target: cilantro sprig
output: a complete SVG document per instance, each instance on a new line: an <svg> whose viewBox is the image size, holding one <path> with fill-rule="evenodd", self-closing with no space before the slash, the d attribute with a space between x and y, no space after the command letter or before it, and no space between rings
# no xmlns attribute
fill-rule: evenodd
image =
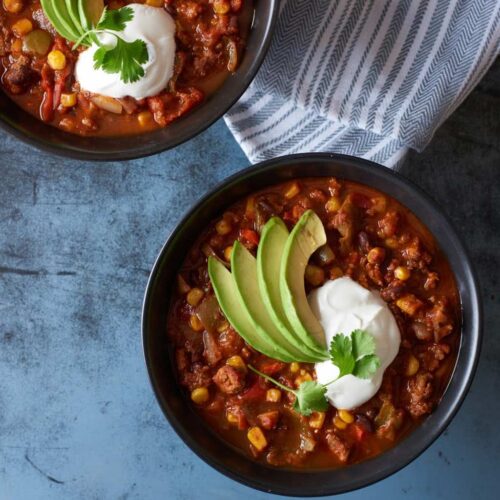
<svg viewBox="0 0 500 500"><path fill-rule="evenodd" d="M119 73L121 78L124 83L132 83L137 81L144 76L144 70L143 65L149 60L149 56L146 43L140 39L129 42L122 38L118 33L124 30L127 23L133 19L134 15L133 9L129 7L122 7L124 8L113 10L109 10L105 8L98 24L92 29L85 32L75 44L74 49L81 45L88 45L93 43L99 46L94 55L94 69L102 69L108 73ZM115 39L115 44L111 45L103 44L97 35L102 33L111 34Z"/></svg>
<svg viewBox="0 0 500 500"><path fill-rule="evenodd" d="M284 390L294 394L296 398L293 406L294 410L308 417L314 411L326 411L328 404L326 397L327 387L334 382L344 376L351 374L359 378L366 379L373 375L380 365L380 359L375 353L375 341L372 335L364 330L357 329L352 332L350 337L339 333L332 338L329 351L331 362L340 369L337 377L326 384L322 384L316 381L304 381L296 390L288 387L268 375L261 372L252 366L248 366L250 370Z"/></svg>

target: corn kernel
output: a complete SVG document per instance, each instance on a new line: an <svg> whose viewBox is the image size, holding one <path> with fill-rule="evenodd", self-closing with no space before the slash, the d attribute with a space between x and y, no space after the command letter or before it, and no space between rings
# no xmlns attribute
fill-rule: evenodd
<svg viewBox="0 0 500 500"><path fill-rule="evenodd" d="M354 417L349 411L345 410L338 410L338 414L339 418L343 420L345 423L349 424L353 422L354 421Z"/></svg>
<svg viewBox="0 0 500 500"><path fill-rule="evenodd" d="M6 11L10 13L19 13L22 9L23 11L23 1L21 0L3 0L3 5Z"/></svg>
<svg viewBox="0 0 500 500"><path fill-rule="evenodd" d="M313 412L308 422L309 426L314 429L321 429L324 423L325 417L326 416L325 412Z"/></svg>
<svg viewBox="0 0 500 500"><path fill-rule="evenodd" d="M247 199L246 204L245 213L245 217L249 218L253 218L255 213L255 197L252 196Z"/></svg>
<svg viewBox="0 0 500 500"><path fill-rule="evenodd" d="M203 324L196 314L192 314L190 318L190 325L193 330L197 332L202 331L204 328Z"/></svg>
<svg viewBox="0 0 500 500"><path fill-rule="evenodd" d="M380 263L384 260L385 256L385 251L383 248L379 247L374 247L368 252L367 257L368 262L372 264Z"/></svg>
<svg viewBox="0 0 500 500"><path fill-rule="evenodd" d="M213 9L216 14L223 15L228 13L230 9L230 5L228 1L226 0L214 0L213 7Z"/></svg>
<svg viewBox="0 0 500 500"><path fill-rule="evenodd" d="M197 404L202 404L208 401L209 397L209 393L207 388L205 387L199 387L194 389L191 393L191 400Z"/></svg>
<svg viewBox="0 0 500 500"><path fill-rule="evenodd" d="M414 355L410 355L408 359L407 366L406 365L405 375L409 377L413 376L414 375L418 372L420 365L419 361L418 360Z"/></svg>
<svg viewBox="0 0 500 500"><path fill-rule="evenodd" d="M153 7L162 7L164 4L164 0L146 0L146 4Z"/></svg>
<svg viewBox="0 0 500 500"><path fill-rule="evenodd" d="M385 246L391 249L397 249L398 247L398 242L396 238L394 238L390 237L392 238L387 238L384 242Z"/></svg>
<svg viewBox="0 0 500 500"><path fill-rule="evenodd" d="M151 112L149 111L142 111L137 115L137 119L141 127L145 127L151 124L153 120L153 116Z"/></svg>
<svg viewBox="0 0 500 500"><path fill-rule="evenodd" d="M262 451L266 448L268 444L265 435L259 427L255 426L250 428L247 433L247 437L250 442L258 451Z"/></svg>
<svg viewBox="0 0 500 500"><path fill-rule="evenodd" d="M77 102L77 98L76 93L62 93L61 96L60 101L62 106L67 108L75 106Z"/></svg>
<svg viewBox="0 0 500 500"><path fill-rule="evenodd" d="M336 415L333 420L333 422L334 426L341 430L346 429L348 424L341 419L338 415Z"/></svg>
<svg viewBox="0 0 500 500"><path fill-rule="evenodd" d="M202 289L194 287L187 294L186 299L189 305L193 306L197 306L203 297L204 293Z"/></svg>
<svg viewBox="0 0 500 500"><path fill-rule="evenodd" d="M217 332L220 333L221 333L225 331L229 328L229 323L225 320L217 326Z"/></svg>
<svg viewBox="0 0 500 500"><path fill-rule="evenodd" d="M295 197L295 196L299 194L300 190L299 186L297 182L293 182L289 187L284 194L284 195L286 199L291 199Z"/></svg>
<svg viewBox="0 0 500 500"><path fill-rule="evenodd" d="M247 368L245 363L242 358L238 355L234 355L227 359L226 364L230 366L243 372L247 372Z"/></svg>
<svg viewBox="0 0 500 500"><path fill-rule="evenodd" d="M23 47L23 40L17 38L13 40L11 44L11 51L14 53L19 53L22 51Z"/></svg>
<svg viewBox="0 0 500 500"><path fill-rule="evenodd" d="M405 281L409 279L410 277L410 272L408 268L404 266L398 266L394 271L394 275L398 280Z"/></svg>
<svg viewBox="0 0 500 500"><path fill-rule="evenodd" d="M271 402L279 402L281 399L281 392L279 389L273 388L272 389L268 389L266 392L266 401Z"/></svg>
<svg viewBox="0 0 500 500"><path fill-rule="evenodd" d="M50 67L54 70L63 70L66 66L66 57L62 51L58 50L52 50L47 57L47 62Z"/></svg>
<svg viewBox="0 0 500 500"><path fill-rule="evenodd" d="M325 206L325 210L329 213L337 212L340 208L341 207L341 203L338 197L332 197L326 202Z"/></svg>
<svg viewBox="0 0 500 500"><path fill-rule="evenodd" d="M232 252L233 248L232 244L231 246L226 247L224 251L224 256L225 260L229 262L231 259Z"/></svg>
<svg viewBox="0 0 500 500"><path fill-rule="evenodd" d="M307 264L305 271L305 278L307 282L316 287L322 285L325 279L325 273L323 269L317 266L312 264Z"/></svg>
<svg viewBox="0 0 500 500"><path fill-rule="evenodd" d="M296 362L292 362L290 365L290 372L293 373L298 373L300 369L300 364Z"/></svg>
<svg viewBox="0 0 500 500"><path fill-rule="evenodd" d="M300 375L296 378L294 382L296 386L297 387L298 387L304 382L308 381L312 381L312 376L308 373L304 374L306 375Z"/></svg>
<svg viewBox="0 0 500 500"><path fill-rule="evenodd" d="M396 300L396 305L406 314L410 316L414 316L419 309L424 305L416 296L412 294L408 294Z"/></svg>
<svg viewBox="0 0 500 500"><path fill-rule="evenodd" d="M219 235L225 235L229 233L232 229L231 225L227 220L223 219L222 219L215 225L216 230Z"/></svg>
<svg viewBox="0 0 500 500"><path fill-rule="evenodd" d="M22 18L12 25L12 30L16 37L21 37L27 34L33 30L33 26L32 22L28 19L26 18Z"/></svg>
<svg viewBox="0 0 500 500"><path fill-rule="evenodd" d="M239 422L239 417L236 415L232 413L227 413L226 418L229 423L234 424L238 424Z"/></svg>

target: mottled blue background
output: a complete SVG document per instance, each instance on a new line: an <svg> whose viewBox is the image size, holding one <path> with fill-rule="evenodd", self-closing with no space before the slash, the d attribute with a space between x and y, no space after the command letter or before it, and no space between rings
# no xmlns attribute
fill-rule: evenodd
<svg viewBox="0 0 500 500"><path fill-rule="evenodd" d="M75 162L40 153L0 133L0 500L71 499L257 499L267 497L221 476L197 458L174 433L162 415L149 386L141 349L140 326L141 302L149 271L166 237L186 209L211 186L249 164L221 120L203 134L176 150L138 161L109 164ZM348 499L498 498L497 480L500 470L500 316L498 296L500 233L500 69L498 62L480 86L444 125L423 155L412 154L401 171L429 192L450 215L469 248L478 269L485 301L485 342L478 374L463 408L444 435L427 452L401 472L369 488L344 496Z"/></svg>

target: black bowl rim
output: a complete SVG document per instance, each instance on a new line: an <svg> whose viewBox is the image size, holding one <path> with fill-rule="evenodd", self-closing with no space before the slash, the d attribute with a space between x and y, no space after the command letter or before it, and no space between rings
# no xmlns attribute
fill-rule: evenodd
<svg viewBox="0 0 500 500"><path fill-rule="evenodd" d="M333 153L303 153L273 158L241 170L221 181L198 200L191 208L187 210L171 232L158 254L149 277L144 297L141 322L142 330L143 353L151 386L161 410L169 423L178 435L191 450L206 463L224 475L246 486L264 492L295 497L320 497L350 492L368 486L386 478L407 466L429 448L446 429L462 405L473 381L479 360L483 336L483 305L476 272L467 250L451 222L438 205L425 191L397 172L374 162L358 157ZM155 382L147 350L148 325L147 314L152 292L152 286L164 255L179 231L195 212L201 209L218 191L231 185L248 176L283 168L295 164L318 162L330 163L336 161L343 163L346 168L349 164L366 169L373 169L383 178L389 182L404 185L423 201L444 223L450 239L461 253L470 291L470 301L474 318L468 329L474 333L467 357L463 361L460 357L462 349L462 338L456 363L452 376L452 381L456 376L456 371L460 360L462 369L461 378L453 389L452 401L446 409L440 404L425 421L399 444L374 458L348 467L344 470L356 468L382 459L401 447L424 426L425 422L433 416L433 427L423 441L422 445L417 446L401 460L392 462L382 470L378 469L361 480L354 478L351 485L344 489L326 490L319 488L315 491L296 491L280 486L271 486L257 479L245 477L233 471L205 452L161 402L160 389ZM325 471L316 471L312 470L299 473L313 474ZM450 391L448 386L443 397ZM346 179L350 179L347 172Z"/></svg>
<svg viewBox="0 0 500 500"><path fill-rule="evenodd" d="M181 135L167 145L159 144L149 147L147 151L138 153L131 150L124 151L120 153L112 153L96 152L89 149L85 151L51 143L34 136L28 135L11 124L0 115L0 128L24 143L39 150L67 158L105 162L132 160L146 157L172 149L194 138L206 130L224 115L241 97L246 91L252 82L261 66L267 53L273 38L273 34L278 17L280 0L270 0L273 2L272 9L272 15L264 35L262 44L249 69L241 79L240 90L234 94L233 98L229 100L214 113L212 117L195 127L191 132ZM189 119L189 113L182 119ZM131 140L137 136L131 135ZM209 103L203 103L202 105L209 105ZM111 142L113 137L108 137Z"/></svg>

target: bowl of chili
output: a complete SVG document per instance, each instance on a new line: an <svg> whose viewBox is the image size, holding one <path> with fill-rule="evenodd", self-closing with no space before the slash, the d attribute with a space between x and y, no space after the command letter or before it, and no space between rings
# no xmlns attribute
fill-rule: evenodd
<svg viewBox="0 0 500 500"><path fill-rule="evenodd" d="M0 127L29 144L56 154L81 159L102 161L123 160L151 155L174 147L190 139L207 128L224 114L240 97L253 79L262 62L270 43L278 9L278 0L261 1L241 0L199 1L195 4L188 0L168 0L163 4L176 23L176 60L174 72L166 90L159 95L137 100L129 97L114 99L82 91L73 74L78 52L72 49L73 45L58 34L45 15L38 0L7 0L0 7L0 57L2 64L2 76L0 86ZM109 8L123 7L135 2L121 0L113 3L103 2ZM59 66L48 57L55 54L64 62Z"/></svg>
<svg viewBox="0 0 500 500"><path fill-rule="evenodd" d="M476 277L467 252L447 218L427 194L397 173L366 160L342 155L311 153L272 159L233 175L203 197L182 219L167 240L154 265L144 298L142 324L144 354L152 388L167 420L184 442L203 460L228 477L259 490L291 496L321 496L347 492L381 480L409 464L437 439L458 411L472 382L481 347L482 307ZM315 377L309 365L277 362L255 351L239 337L215 304L206 267L211 255L222 261L233 238L254 251L259 242L259 229L268 217L278 214L291 228L308 208L314 210L324 222L335 258L315 260L322 281L347 275L367 288L375 288L396 316L402 338L400 351L385 373L381 388L368 402L346 413L334 408L305 417L291 410L286 392L278 400L268 396L276 387L252 373L233 372L234 356L259 367L292 388L296 377ZM341 250L338 242L349 233L345 225L351 204L356 205L357 221L347 249ZM253 441L248 429L264 429L264 447ZM315 276L306 274L306 288L310 289ZM214 320L214 336L205 326ZM373 255L384 252L378 263L368 255Z"/></svg>

